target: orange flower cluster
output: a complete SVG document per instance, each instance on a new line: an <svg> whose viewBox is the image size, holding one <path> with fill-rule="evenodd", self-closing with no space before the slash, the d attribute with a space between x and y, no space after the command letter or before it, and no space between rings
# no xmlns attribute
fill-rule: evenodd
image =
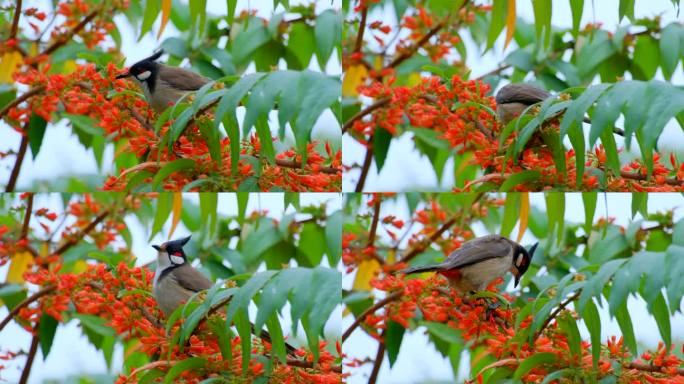
<svg viewBox="0 0 684 384"><path fill-rule="evenodd" d="M519 332L514 325L519 312L517 308L499 308L488 310L488 303L483 299L473 299L450 288L446 280L437 274L425 279L416 278L408 280L396 276L388 275L372 281L373 287L387 293L401 292L397 299L386 306L384 312L368 316L364 322L373 337L379 338L380 330L385 329L390 319L406 328L412 328L410 321L418 316L425 321L443 323L458 331L469 349L473 351L481 347L505 365L510 365L513 369L524 359L538 353L553 353L556 357L555 362L535 367L521 379L525 382L540 383L550 373L569 366L576 366L586 372L593 372L593 363L589 342L582 341L581 356L574 356L568 345L568 335L554 322L531 343L516 337ZM619 376L624 382L675 383L684 383L684 376L680 372L683 361L661 343L654 354L646 352L638 359L634 359L623 345L622 339L611 336L601 354L598 373L599 377L616 374L613 364L620 364L623 368ZM498 292L503 279L497 279L486 289L492 292ZM520 322L520 330L529 327L533 319L531 314ZM504 297L510 301L515 300L513 296L503 293ZM480 371L478 381L482 378Z"/></svg>
<svg viewBox="0 0 684 384"><path fill-rule="evenodd" d="M383 106L373 111L369 120L358 119L351 125L351 130L362 144L368 145L363 136L373 136L376 127L381 127L393 135L399 134L399 129L407 120L411 126L436 131L439 139L444 140L461 154L467 152L474 153L470 164L477 165L485 172L485 176L468 184L465 189L469 189L481 182L495 182L500 184L514 174L527 171L537 171L538 177L515 186L513 190L526 191L541 190L550 186L565 189L595 190L600 187L598 178L591 168L605 171L607 176L605 189L609 191L628 191L635 190L651 192L684 191L684 165L676 163L676 159L670 159L671 167L665 165L658 153L654 153L654 169L651 177L647 178L647 169L642 161L636 160L623 168L618 176L609 171L604 147L599 146L586 154L586 164L581 185L576 186L576 154L572 148L565 153L565 170L560 170L552 151L544 142L540 134L545 131L559 132L560 116L547 121L532 138L517 160L505 155L508 147L515 144L515 134L508 137L502 147L498 140L503 128L491 112L496 108L495 99L487 95L491 87L478 80L464 80L456 75L447 82L438 77L423 78L419 85L411 86L395 86L395 78L390 76L385 80L375 81L357 88L362 95L377 100L388 100Z"/></svg>

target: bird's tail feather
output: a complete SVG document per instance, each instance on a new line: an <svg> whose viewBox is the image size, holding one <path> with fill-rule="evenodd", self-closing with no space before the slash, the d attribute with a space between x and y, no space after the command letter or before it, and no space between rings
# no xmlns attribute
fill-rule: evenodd
<svg viewBox="0 0 684 384"><path fill-rule="evenodd" d="M402 270L399 271L399 273L409 274L427 272L437 271L441 269L443 267L442 266L438 264L436 265L429 265L412 267Z"/></svg>

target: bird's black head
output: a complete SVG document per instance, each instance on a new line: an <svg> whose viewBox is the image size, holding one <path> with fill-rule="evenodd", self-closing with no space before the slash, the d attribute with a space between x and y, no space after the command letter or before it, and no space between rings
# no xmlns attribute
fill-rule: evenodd
<svg viewBox="0 0 684 384"><path fill-rule="evenodd" d="M164 52L162 49L151 56L140 61L131 66L126 74L118 75L116 78L120 79L132 76L136 79L141 82L153 83L159 70L159 65L156 61Z"/></svg>
<svg viewBox="0 0 684 384"><path fill-rule="evenodd" d="M515 288L519 283L520 279L522 276L528 269L531 263L531 260L537 247L539 243L536 243L528 250L521 246L517 246L516 253L514 257L513 263L517 273L515 273Z"/></svg>
<svg viewBox="0 0 684 384"><path fill-rule="evenodd" d="M165 253L168 257L169 260L172 265L179 265L184 264L187 260L186 255L182 247L190 240L191 236L187 237L183 238L166 242L159 245L152 245L152 247L161 253Z"/></svg>

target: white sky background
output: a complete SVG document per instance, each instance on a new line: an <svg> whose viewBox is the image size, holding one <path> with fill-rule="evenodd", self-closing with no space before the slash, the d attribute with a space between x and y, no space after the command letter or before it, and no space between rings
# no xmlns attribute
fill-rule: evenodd
<svg viewBox="0 0 684 384"><path fill-rule="evenodd" d="M432 383L452 383L454 380L450 362L439 353L429 341L424 327L419 327L415 331L405 333L397 360L390 371L389 360L385 357L378 379L378 383L387 384ZM636 339L639 346L655 349L661 339L655 320L647 313L645 301L629 296L628 306L635 330ZM615 224L627 226L631 220L631 193L610 193L606 207L604 194L599 194L594 221L606 215L616 218ZM374 359L378 343L359 328L344 343L344 351L348 356L362 360L366 358ZM649 194L648 207L649 212L661 212L675 207L674 221L684 218L684 198L679 194L671 193ZM580 193L566 193L565 221L580 223L584 223L584 209ZM621 336L617 321L609 319L608 311L599 307L602 326L601 338L604 343L610 335ZM403 197L398 200L398 204L384 204L380 215L392 214L406 221L409 213ZM679 346L684 340L684 315L678 313L671 319L672 339ZM366 383L372 369L372 362L354 370L355 374L349 378L348 384L361 384ZM530 194L532 206L545 210L544 196L540 193ZM468 358L461 359L459 383L467 377L469 366ZM354 274L343 276L343 289L350 289L354 279ZM528 229L521 243L526 246L534 243L535 239ZM342 328L347 329L353 321L353 316L345 316L342 322ZM588 340L589 334L584 324L580 322L580 329L583 339ZM476 236L488 234L482 225L474 228ZM386 232L379 230L378 235L387 239ZM518 234L517 224L512 233ZM414 232L420 229L414 225ZM638 213L634 220L641 218ZM510 285L508 291L514 290Z"/></svg>
<svg viewBox="0 0 684 384"><path fill-rule="evenodd" d="M412 134L408 133L392 141L384 166L379 175L375 165L371 166L365 185L364 191L404 191L425 190L429 191L452 190L454 183L454 170L453 157L447 161L443 174L443 179L439 183L429 159L415 149ZM468 51L467 66L472 69L471 79L477 77L497 68L498 64L517 47L514 39L503 53L503 37L499 38L493 49L483 56L468 34L462 34L463 39ZM591 23L602 23L604 28L613 32L618 24L618 0L585 1L581 26ZM636 18L662 15L662 25L666 25L675 20L684 21L684 9L677 18L675 9L669 0L637 0L635 4L635 14ZM684 133L673 119L666 127L658 142L660 151L671 151L677 148L681 157L684 146ZM343 164L348 165L362 163L366 148L347 135L343 135ZM552 23L554 27L567 28L572 26L571 10L568 1L555 0L553 4ZM532 2L528 0L516 0L517 16L529 22L534 22ZM390 6L382 12L377 10L369 14L368 21L381 20L393 26L396 18L394 11ZM354 191L361 170L356 169L343 176L343 191ZM671 80L674 84L684 85L684 72L680 63ZM656 78L663 81L662 73L659 67ZM633 144L632 153L638 155L638 146ZM624 119L621 115L616 124L620 128ZM585 123L585 133L588 137L588 125ZM624 19L621 24L630 24L629 20ZM623 138L616 138L619 146ZM566 137L566 147L571 148Z"/></svg>
<svg viewBox="0 0 684 384"><path fill-rule="evenodd" d="M43 144L37 158L33 159L30 150L26 155L18 181L16 190L28 189L38 180L54 180L76 175L98 175L107 176L114 172L114 153L112 144L108 146L103 157L103 169L98 169L92 150L87 150L79 141L68 124L64 121L57 124L49 124L44 137ZM160 39L155 39L161 19L157 19L152 30L138 43L138 32L131 27L123 15L118 15L114 20L120 30L122 38L121 50L126 57L125 65L129 66L148 56L159 47L164 40L169 37L178 36L178 31L170 21ZM340 126L331 112L327 109L317 121L312 132L312 139L329 140L335 149L340 146ZM273 13L273 0L238 0L236 14L245 9L256 9L259 16L269 19ZM0 122L0 151L5 152L18 149L22 137L2 121ZM11 156L0 161L0 179L6 184L14 164L15 157ZM226 1L210 0L207 4L207 12L216 15L227 15ZM341 75L342 69L335 50L327 65L326 73L330 75ZM341 0L317 0L316 12L319 13L328 8L341 9ZM49 5L52 1L38 0L24 1L23 8L36 7L42 10L51 9ZM271 112L270 124L274 137L277 133L277 113ZM285 141L290 148L294 143L294 137L288 125ZM315 55L310 62L309 70L320 71ZM290 5L311 4L312 0L290 0ZM238 107L238 120L241 124L244 113L244 107ZM253 64L247 68L246 73L256 72ZM280 68L285 70L286 64L281 59ZM285 149L276 143L276 150ZM283 12L283 7L279 6L277 12Z"/></svg>
<svg viewBox="0 0 684 384"><path fill-rule="evenodd" d="M107 370L103 354L94 347L82 333L78 321L74 320L65 325L59 325L53 345L47 360L43 361L43 356L39 350L34 361L29 383L42 383L45 379L60 380L73 375L82 375L105 374ZM171 219L166 224L163 231L148 242L150 228L143 227L134 217L125 221L133 237L132 251L138 258L137 265L142 265L156 260L156 253L150 244L159 244L168 240ZM23 350L27 352L31 341L31 335L14 322L10 322L0 334L0 352ZM283 193L278 193L251 194L247 210L248 214L255 210L267 210L270 217L279 218L283 216ZM302 206L327 203L329 213L341 209L341 195L329 193L300 194L300 202ZM9 362L1 361L7 367L0 372L0 383L15 383L19 380L26 358L18 358ZM34 207L46 207L57 213L63 212L61 198L58 194L45 195L40 193L34 200ZM219 197L218 212L224 215L235 215L237 211L237 201L234 194L223 193ZM325 327L325 335L340 337L341 316L342 310L339 306L332 314ZM123 347L117 345L112 362L113 373L119 373L123 363ZM281 322L286 336L290 331L289 304L285 306ZM180 222L172 238L178 238L192 234ZM0 281L5 281L9 263L0 269ZM184 198L190 199L199 205L198 195L184 194ZM0 309L0 318L7 317L8 311L3 305ZM306 340L300 326L297 342ZM288 207L287 213L294 212L293 207ZM43 233L42 229L38 228L36 233ZM32 225L37 227L36 222L32 220ZM252 305L252 311L257 309Z"/></svg>

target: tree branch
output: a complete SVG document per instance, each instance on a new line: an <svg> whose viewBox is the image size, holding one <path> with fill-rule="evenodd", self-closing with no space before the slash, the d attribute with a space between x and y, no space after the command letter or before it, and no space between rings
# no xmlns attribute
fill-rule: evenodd
<svg viewBox="0 0 684 384"><path fill-rule="evenodd" d="M343 334L342 337L343 344L346 340L353 332L363 321L366 317L389 303L398 299L403 295L403 291L399 291L394 293L379 301L361 313Z"/></svg>
<svg viewBox="0 0 684 384"><path fill-rule="evenodd" d="M14 13L13 20L8 40L11 40L15 38L17 34L18 30L18 25L22 9L22 0L17 0L17 1Z"/></svg>
<svg viewBox="0 0 684 384"><path fill-rule="evenodd" d="M581 293L581 289L576 291L573 295L569 297L558 306L549 316L545 321L537 332L534 337L535 340L541 335L544 329L548 327L553 319L555 319L558 314L568 306L568 305L579 297Z"/></svg>
<svg viewBox="0 0 684 384"><path fill-rule="evenodd" d="M648 364L633 362L623 365L624 368L629 369L634 369L643 371L654 372L663 372L664 367L656 366ZM684 368L676 368L678 375L684 375Z"/></svg>
<svg viewBox="0 0 684 384"><path fill-rule="evenodd" d="M19 381L19 384L26 384L28 381L34 359L37 352L38 346L40 340L39 325L37 321L33 329L33 335L26 363Z"/></svg>
<svg viewBox="0 0 684 384"><path fill-rule="evenodd" d="M28 134L24 132L21 140L20 145L14 165L12 170L10 176L9 180L5 189L5 192L14 192L21 168L24 159L29 145L29 141ZM27 128L28 124L29 123L25 124L25 128Z"/></svg>
<svg viewBox="0 0 684 384"><path fill-rule="evenodd" d="M57 249L53 254L61 255L76 244L87 235L100 223L110 214L110 209L107 209L99 215L86 227L82 230L74 237L70 239Z"/></svg>
<svg viewBox="0 0 684 384"><path fill-rule="evenodd" d="M389 103L391 99L389 98L383 98L378 100L373 104L369 106L363 110L357 113L353 116L346 122L344 124L342 130L343 134L347 132L352 126L356 121L360 119L378 109L383 107Z"/></svg>
<svg viewBox="0 0 684 384"><path fill-rule="evenodd" d="M355 188L355 192L362 192L369 172L372 161L373 155L373 136L370 137L367 143L367 147L361 172L359 180Z"/></svg>
<svg viewBox="0 0 684 384"><path fill-rule="evenodd" d="M427 242L423 241L419 243L415 246L408 250L399 262L407 262L409 261L424 251L445 232L450 228L456 223L456 217L453 217L446 222L436 231L431 235Z"/></svg>
<svg viewBox="0 0 684 384"><path fill-rule="evenodd" d="M78 24L74 28L69 31L63 36L57 37L56 41L47 47L40 55L48 55L63 46L85 27L88 23L94 19L100 11L99 7L93 11L89 14Z"/></svg>
<svg viewBox="0 0 684 384"><path fill-rule="evenodd" d="M34 195L33 193L29 193L27 201L27 204L23 222L21 235L20 239L26 239L28 235L29 226L30 220L32 213Z"/></svg>
<svg viewBox="0 0 684 384"><path fill-rule="evenodd" d="M373 368L371 374L369 378L368 384L374 384L376 383L380 368L384 359L385 347L384 341L379 341L378 349L376 355L374 362ZM381 339L384 340L384 330L381 335Z"/></svg>
<svg viewBox="0 0 684 384"><path fill-rule="evenodd" d="M368 8L369 7L365 6L362 9L361 14L361 18L359 26L359 30L357 36L354 52L360 52L362 48L363 38L365 30L367 19Z"/></svg>
<svg viewBox="0 0 684 384"><path fill-rule="evenodd" d="M2 331L12 318L18 314L21 309L27 306L33 302L57 289L57 285L50 285L42 288L42 289L25 299L13 308L5 318L0 323L0 331Z"/></svg>
<svg viewBox="0 0 684 384"><path fill-rule="evenodd" d="M11 109L15 107L19 104L25 101L31 97L35 95L44 91L47 88L43 85L32 88L28 91L5 106L0 110L0 118L4 117L9 111Z"/></svg>
<svg viewBox="0 0 684 384"><path fill-rule="evenodd" d="M646 181L648 180L647 176L641 174L637 174L625 171L621 171L620 176L626 179L636 180L639 181ZM680 186L684 185L684 180L679 180L675 178L666 178L665 182L669 185L676 186Z"/></svg>

